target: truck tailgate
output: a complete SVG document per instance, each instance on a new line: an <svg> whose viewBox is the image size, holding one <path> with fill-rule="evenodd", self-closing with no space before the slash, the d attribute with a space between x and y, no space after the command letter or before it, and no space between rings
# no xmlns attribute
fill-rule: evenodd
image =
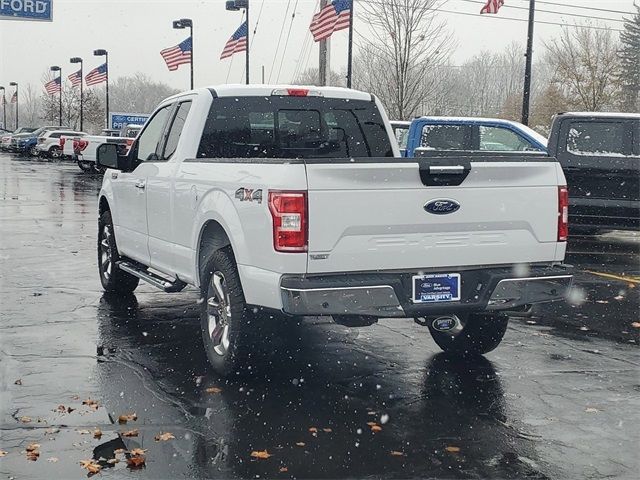
<svg viewBox="0 0 640 480"><path fill-rule="evenodd" d="M517 161L478 161L450 158L440 162L439 172L446 171L446 166L463 166L465 174L438 174L433 160L373 159L331 162L307 162L309 217L309 273L388 270L393 269L425 269L499 265L529 262L553 262L556 258L558 211L558 184L563 182L561 171L554 160L526 159ZM430 213L426 206L440 200L448 201L456 211L446 214Z"/></svg>

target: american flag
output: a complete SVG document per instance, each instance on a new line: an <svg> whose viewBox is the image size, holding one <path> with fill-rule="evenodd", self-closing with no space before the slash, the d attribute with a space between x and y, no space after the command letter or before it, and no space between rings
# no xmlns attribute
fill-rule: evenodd
<svg viewBox="0 0 640 480"><path fill-rule="evenodd" d="M248 30L247 23L245 20L241 25L234 33L228 41L225 46L221 54L220 59L224 59L229 57L238 52L246 51L247 47L247 42Z"/></svg>
<svg viewBox="0 0 640 480"><path fill-rule="evenodd" d="M107 64L105 63L90 71L85 77L86 85L89 86L95 85L104 82L106 82L107 78Z"/></svg>
<svg viewBox="0 0 640 480"><path fill-rule="evenodd" d="M480 13L483 14L489 13L494 14L498 13L499 8L504 5L504 0L488 0L485 6L481 9Z"/></svg>
<svg viewBox="0 0 640 480"><path fill-rule="evenodd" d="M315 42L323 40L330 37L334 32L348 28L350 23L352 3L352 0L334 0L313 16L313 19L310 28L312 34Z"/></svg>
<svg viewBox="0 0 640 480"><path fill-rule="evenodd" d="M62 92L61 91L61 77L57 77L52 80L44 84L44 87L47 93L47 94L51 95Z"/></svg>
<svg viewBox="0 0 640 480"><path fill-rule="evenodd" d="M18 99L17 92L14 92L11 98L10 103L17 103Z"/></svg>
<svg viewBox="0 0 640 480"><path fill-rule="evenodd" d="M82 82L81 70L71 74L68 78L71 83L72 87L74 87L79 86Z"/></svg>
<svg viewBox="0 0 640 480"><path fill-rule="evenodd" d="M162 50L160 53L166 63L169 70L172 71L177 70L178 67L183 64L187 64L191 63L192 57L192 38L189 37L179 44L173 47Z"/></svg>

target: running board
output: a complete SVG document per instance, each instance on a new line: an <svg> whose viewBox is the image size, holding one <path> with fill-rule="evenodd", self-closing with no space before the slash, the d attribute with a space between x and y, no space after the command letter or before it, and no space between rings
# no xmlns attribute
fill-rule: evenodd
<svg viewBox="0 0 640 480"><path fill-rule="evenodd" d="M144 270L131 263L124 261L118 261L116 264L120 269L168 293L178 292L184 289L187 284L178 279L171 281L157 275L146 270Z"/></svg>

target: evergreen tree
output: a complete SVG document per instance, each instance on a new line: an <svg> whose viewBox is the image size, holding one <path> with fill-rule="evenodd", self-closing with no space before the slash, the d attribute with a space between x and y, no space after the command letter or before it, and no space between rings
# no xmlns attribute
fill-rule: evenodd
<svg viewBox="0 0 640 480"><path fill-rule="evenodd" d="M640 111L640 6L636 5L637 12L632 18L625 18L624 29L620 36L621 47L618 53L620 61L620 72L619 79L621 87L621 106L624 111L632 112L636 112Z"/></svg>

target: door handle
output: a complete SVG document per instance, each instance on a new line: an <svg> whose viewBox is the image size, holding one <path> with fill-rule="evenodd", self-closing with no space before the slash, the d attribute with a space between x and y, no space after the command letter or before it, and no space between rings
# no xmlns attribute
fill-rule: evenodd
<svg viewBox="0 0 640 480"><path fill-rule="evenodd" d="M441 165L443 166L435 166L431 165L433 166L429 166L429 174L456 174L460 175L465 173L465 169L463 165L447 166Z"/></svg>
<svg viewBox="0 0 640 480"><path fill-rule="evenodd" d="M146 185L146 181L142 179L136 180L135 187L141 189L145 189Z"/></svg>

